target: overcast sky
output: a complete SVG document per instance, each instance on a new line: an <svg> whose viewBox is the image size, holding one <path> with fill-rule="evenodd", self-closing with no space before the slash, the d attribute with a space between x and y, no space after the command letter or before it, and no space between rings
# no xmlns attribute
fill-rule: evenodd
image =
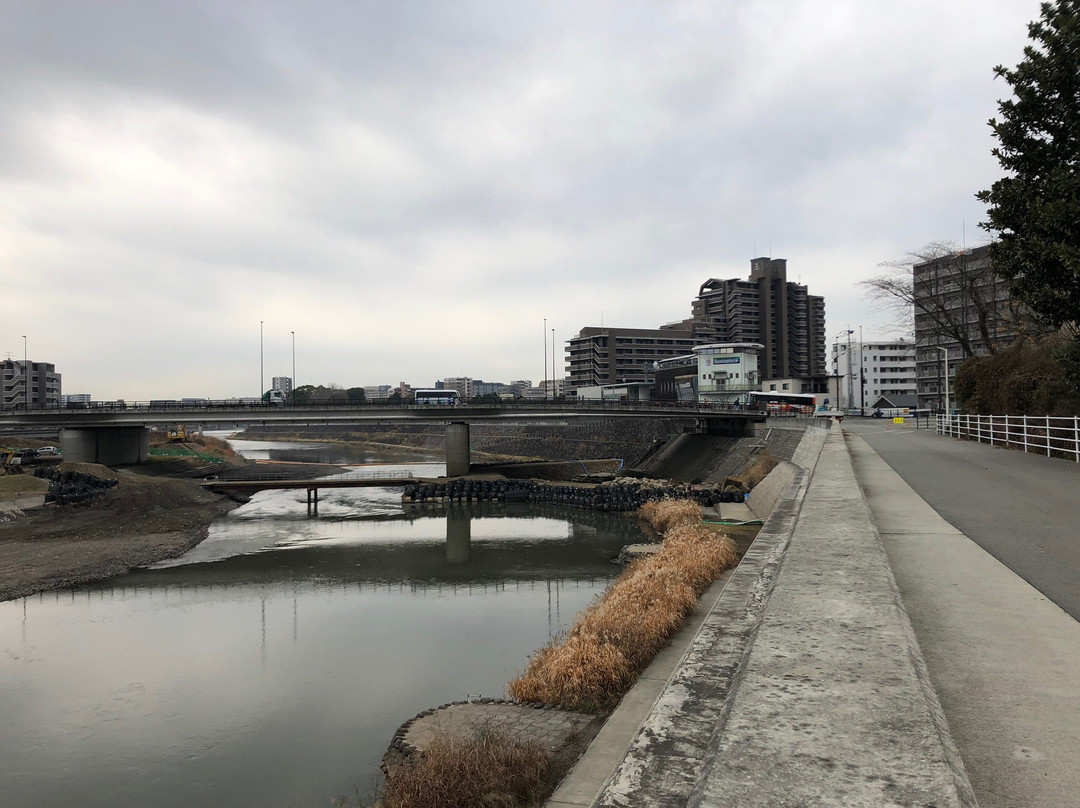
<svg viewBox="0 0 1080 808"><path fill-rule="evenodd" d="M428 385L451 374L503 381L544 378L544 317L559 346L585 325L649 327L688 317L697 288L707 278L746 277L755 254L787 259L789 276L825 298L828 338L850 325L876 337L890 318L874 310L855 284L887 260L939 239L985 243L983 206L972 196L999 176L988 121L1009 89L992 68L1019 62L1037 0L605 2L407 2L209 2L0 0L0 357L22 358L25 333L31 359L56 363L66 393L89 392L98 400L258 395L262 320L265 376L290 375L295 331L297 383Z"/></svg>

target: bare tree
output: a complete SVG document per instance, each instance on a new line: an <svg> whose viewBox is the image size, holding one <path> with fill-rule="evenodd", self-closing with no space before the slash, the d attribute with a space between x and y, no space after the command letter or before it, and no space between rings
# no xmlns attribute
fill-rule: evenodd
<svg viewBox="0 0 1080 808"><path fill-rule="evenodd" d="M896 313L897 323L916 333L917 339L938 337L933 341L954 340L960 345L965 358L981 353L995 354L1002 345L1030 329L1030 318L1010 299L1006 284L995 275L986 251L959 250L953 242L936 241L908 254L903 260L883 262L884 273L859 283L879 308Z"/></svg>

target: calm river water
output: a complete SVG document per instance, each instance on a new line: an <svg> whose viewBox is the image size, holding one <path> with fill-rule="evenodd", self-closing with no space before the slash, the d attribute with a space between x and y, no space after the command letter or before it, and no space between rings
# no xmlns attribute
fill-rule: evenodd
<svg viewBox="0 0 1080 808"><path fill-rule="evenodd" d="M11 808L251 806L329 806L333 797L370 794L380 758L398 725L420 710L469 695L499 696L533 650L565 628L619 570L609 561L624 543L642 540L634 519L613 515L516 504L402 508L399 489L332 489L321 492L318 518L307 517L304 492L265 491L214 524L207 540L183 557L100 584L0 604L0 805ZM235 442L247 455L364 464L383 463L424 476L442 473L442 465L396 455L308 445Z"/></svg>

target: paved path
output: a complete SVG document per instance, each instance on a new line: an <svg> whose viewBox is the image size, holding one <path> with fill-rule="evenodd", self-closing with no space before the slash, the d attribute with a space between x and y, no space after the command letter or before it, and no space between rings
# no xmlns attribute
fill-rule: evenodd
<svg viewBox="0 0 1080 808"><path fill-rule="evenodd" d="M925 432L891 430L865 423L849 428L850 419L843 424L857 478L864 491L928 669L981 808L1064 808L1080 806L1080 688L1080 623L974 542L996 549L1062 600L1077 604L1076 583L1052 566L1074 564L1078 552L1075 528L1069 538L1068 519L1077 516L1080 475L1069 463L966 443ZM1024 491L1023 498L1002 493Z"/></svg>
<svg viewBox="0 0 1080 808"><path fill-rule="evenodd" d="M1080 620L1080 464L937 435L930 431L897 426L877 420L848 418L843 422L844 431L858 434L938 514L1072 616Z"/></svg>

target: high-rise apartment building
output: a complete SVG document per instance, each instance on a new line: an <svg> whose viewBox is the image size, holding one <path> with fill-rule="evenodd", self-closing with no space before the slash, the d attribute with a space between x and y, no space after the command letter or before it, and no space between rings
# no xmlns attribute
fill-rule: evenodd
<svg viewBox="0 0 1080 808"><path fill-rule="evenodd" d="M44 405L59 405L61 401L61 374L56 373L54 364L41 362L12 360L0 361L0 407L9 408Z"/></svg>
<svg viewBox="0 0 1080 808"><path fill-rule="evenodd" d="M280 391L288 396L292 393L293 385L293 381L291 377L279 376L274 376L272 379L272 389Z"/></svg>
<svg viewBox="0 0 1080 808"><path fill-rule="evenodd" d="M701 285L697 298L692 302L692 318L668 327L691 330L695 344L714 343L757 343L764 346L760 358L762 379L824 377L827 373L825 354L825 306L823 297L808 294L807 286L787 280L786 259L752 258L750 279L710 279Z"/></svg>

